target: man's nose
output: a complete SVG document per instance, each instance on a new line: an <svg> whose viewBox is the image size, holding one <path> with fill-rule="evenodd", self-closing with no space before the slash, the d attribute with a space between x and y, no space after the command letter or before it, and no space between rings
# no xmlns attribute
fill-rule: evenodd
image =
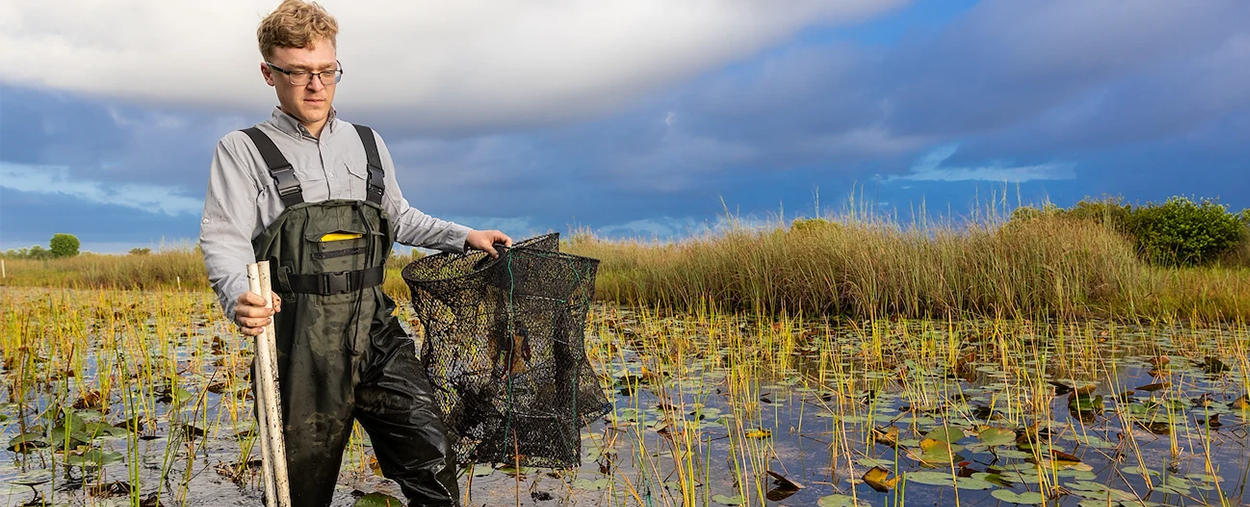
<svg viewBox="0 0 1250 507"><path fill-rule="evenodd" d="M310 90L314 91L318 91L326 87L322 82L319 74L312 74L307 86Z"/></svg>

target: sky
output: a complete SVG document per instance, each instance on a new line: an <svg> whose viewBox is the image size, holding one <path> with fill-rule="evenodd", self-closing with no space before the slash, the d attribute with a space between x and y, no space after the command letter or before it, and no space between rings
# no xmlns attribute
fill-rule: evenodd
<svg viewBox="0 0 1250 507"><path fill-rule="evenodd" d="M588 230L607 237L678 239L714 229L730 216L765 222L842 211L849 201L909 220L920 210L955 218L968 216L987 202L1070 205L1083 198L1111 195L1136 203L1158 202L1174 195L1217 199L1235 211L1250 207L1250 7L1245 0L999 0L965 1L845 0L681 0L497 2L489 0L388 2L329 0L319 2L339 20L338 54L345 72L334 102L340 118L374 127L389 146L405 198L426 213L481 229L498 228L518 239L549 231ZM146 0L0 0L0 174L0 250L46 244L53 233L74 233L91 252L124 252L132 248L195 244L213 149L222 135L268 119L277 98L260 76L255 27L278 1L164 2Z"/></svg>

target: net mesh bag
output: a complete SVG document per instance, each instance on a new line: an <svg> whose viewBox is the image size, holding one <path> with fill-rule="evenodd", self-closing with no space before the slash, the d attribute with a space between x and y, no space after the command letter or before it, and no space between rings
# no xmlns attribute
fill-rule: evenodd
<svg viewBox="0 0 1250 507"><path fill-rule="evenodd" d="M580 465L580 429L611 409L585 354L584 335L586 317L593 294L598 260L559 252L559 234L548 234L523 241L501 251L497 260L480 251L462 254L441 253L412 261L401 273L411 292L413 308L425 331L422 360L448 427L459 463L519 462L523 465L562 468Z"/></svg>

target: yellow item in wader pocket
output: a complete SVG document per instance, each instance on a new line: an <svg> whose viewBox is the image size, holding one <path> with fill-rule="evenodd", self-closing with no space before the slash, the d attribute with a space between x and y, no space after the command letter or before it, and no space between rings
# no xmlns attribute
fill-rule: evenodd
<svg viewBox="0 0 1250 507"><path fill-rule="evenodd" d="M320 242L328 242L358 239L362 237L363 235L359 233L345 233L337 232L335 233L329 233L324 235L320 238Z"/></svg>

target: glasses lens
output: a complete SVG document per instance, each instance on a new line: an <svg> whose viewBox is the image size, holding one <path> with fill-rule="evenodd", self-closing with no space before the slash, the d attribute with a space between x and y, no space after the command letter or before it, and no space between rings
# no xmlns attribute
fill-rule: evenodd
<svg viewBox="0 0 1250 507"><path fill-rule="evenodd" d="M288 74L288 77L292 85L299 86L307 85L310 81L310 73L306 71L293 71Z"/></svg>
<svg viewBox="0 0 1250 507"><path fill-rule="evenodd" d="M319 74L322 84L327 85L332 85L337 83L341 80L342 72L341 70L336 70L332 71L324 71Z"/></svg>

